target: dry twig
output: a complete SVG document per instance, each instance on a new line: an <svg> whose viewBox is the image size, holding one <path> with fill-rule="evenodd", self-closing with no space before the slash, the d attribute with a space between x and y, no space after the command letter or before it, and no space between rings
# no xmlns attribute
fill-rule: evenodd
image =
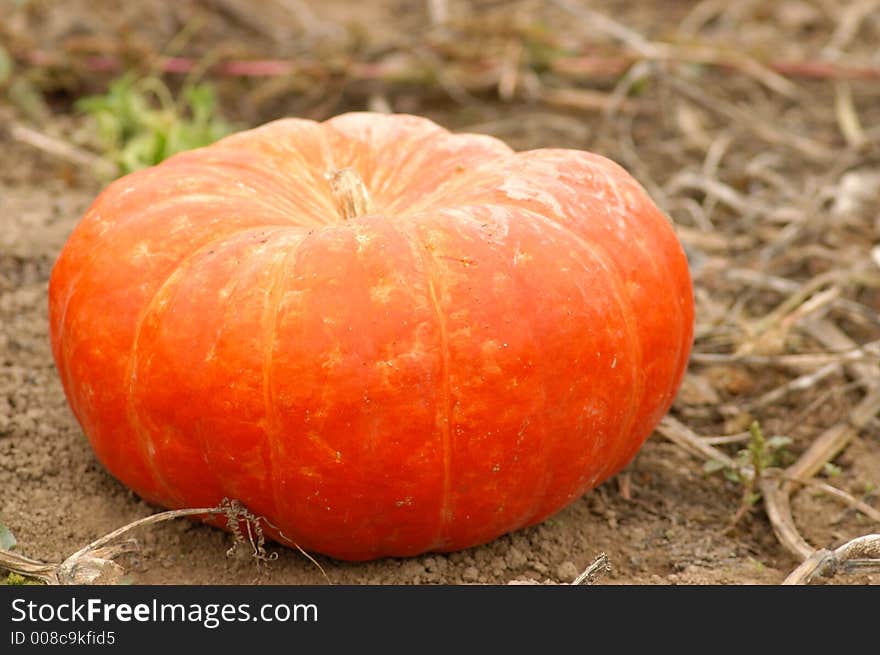
<svg viewBox="0 0 880 655"><path fill-rule="evenodd" d="M820 549L811 554L784 580L783 585L801 585L808 584L818 576L832 576L839 572L847 573L862 572L880 572L880 534L868 534L854 539L833 550Z"/></svg>
<svg viewBox="0 0 880 655"><path fill-rule="evenodd" d="M255 560L262 562L275 558L266 554L262 522L277 530L263 518L253 514L237 501L226 499L218 506L211 508L195 508L165 511L135 521L119 528L91 542L59 563L37 561L0 548L0 568L26 576L36 578L53 585L86 584L117 584L123 576L125 570L113 560L121 554L135 551L138 547L136 540L130 539L117 544L112 543L131 530L182 517L201 517L223 515L237 543L248 543L252 547ZM326 573L320 565L297 545L279 532L280 536L295 547L315 565L329 582ZM241 531L241 524L246 525L247 537Z"/></svg>
<svg viewBox="0 0 880 655"><path fill-rule="evenodd" d="M577 586L583 584L590 585L594 584L601 575L609 573L611 569L610 561L606 553L602 552L594 560L570 585Z"/></svg>
<svg viewBox="0 0 880 655"><path fill-rule="evenodd" d="M75 166L88 168L103 177L111 178L117 174L116 167L105 159L99 156L56 138L45 134L16 121L10 121L7 126L8 133L14 139Z"/></svg>

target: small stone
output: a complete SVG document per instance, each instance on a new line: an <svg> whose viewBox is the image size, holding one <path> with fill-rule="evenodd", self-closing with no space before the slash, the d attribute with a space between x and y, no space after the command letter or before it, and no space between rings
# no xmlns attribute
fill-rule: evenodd
<svg viewBox="0 0 880 655"><path fill-rule="evenodd" d="M576 565L571 561L567 560L559 564L556 570L556 576L558 581L566 583L572 582L580 573Z"/></svg>
<svg viewBox="0 0 880 655"><path fill-rule="evenodd" d="M511 547L506 557L507 563L510 568L518 568L524 566L528 561L525 555L516 547Z"/></svg>
<svg viewBox="0 0 880 655"><path fill-rule="evenodd" d="M715 389L706 377L688 373L684 377L676 398L676 404L695 406L702 405L712 405L717 404L720 400L719 396Z"/></svg>
<svg viewBox="0 0 880 655"><path fill-rule="evenodd" d="M542 562L538 561L534 561L529 563L533 570L545 575L549 573L549 568Z"/></svg>
<svg viewBox="0 0 880 655"><path fill-rule="evenodd" d="M414 560L403 564L401 571L402 576L408 579L412 579L425 573L426 571L424 564Z"/></svg>

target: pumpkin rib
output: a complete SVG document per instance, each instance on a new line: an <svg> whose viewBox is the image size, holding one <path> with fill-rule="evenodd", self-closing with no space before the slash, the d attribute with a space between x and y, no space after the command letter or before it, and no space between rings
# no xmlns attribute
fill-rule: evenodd
<svg viewBox="0 0 880 655"><path fill-rule="evenodd" d="M376 166L377 149L374 139L375 133L369 132L370 142L356 141L351 134L344 131L332 120L324 124L325 130L331 133L325 134L325 138L337 138L340 142L351 144L356 143L359 148L352 148L353 153L359 149L369 152L373 158L365 168L370 171L370 175L363 181L374 197L382 197L386 194L388 185L398 178L402 169L414 159L424 154L426 150L425 145L443 133L449 133L438 125L430 127L425 124L426 131L412 141L407 143L405 149L405 155L395 162L396 166L393 171L385 171L383 167ZM383 171L383 176L377 179L376 171ZM358 169L358 174L363 176L364 171Z"/></svg>
<svg viewBox="0 0 880 655"><path fill-rule="evenodd" d="M245 151L230 151L230 158L206 159L197 166L186 162L167 161L168 166L181 167L192 165L198 171L216 177L226 177L229 185L243 184L255 192L252 198L246 196L242 198L252 199L256 204L268 206L291 220L291 224L300 227L318 227L332 224L336 215L335 208L329 202L329 197L325 198L318 194L307 194L308 186L304 184L297 188L288 187L289 180L269 167L262 167L253 162L242 161ZM311 225L293 222L293 217L302 217L305 213L311 220ZM297 204L292 198L300 197L314 202L315 206ZM263 182L263 178L278 181L271 183ZM319 216L324 216L325 211L328 218L320 221ZM269 198L274 202L265 202Z"/></svg>
<svg viewBox="0 0 880 655"><path fill-rule="evenodd" d="M295 247L285 252L276 265L273 283L270 295L267 299L263 317L265 322L263 373L263 395L266 417L264 456L267 468L266 475L271 491L271 500L274 507L284 513L284 504L280 499L280 479L277 473L278 442L282 427L279 417L277 397L273 389L275 359L273 356L283 294L282 278L285 272L294 266L300 250L313 233L307 232ZM294 264L290 263L292 257Z"/></svg>
<svg viewBox="0 0 880 655"><path fill-rule="evenodd" d="M535 167L535 172L540 178L552 173L539 170L542 165L554 166L560 155L577 157L579 167L602 176L619 203L614 212L635 233L643 232L639 219L630 212L618 188L618 183L622 181L628 184L635 193L648 200L645 207L653 207L644 191L621 166L606 157L581 151L561 149L540 149L515 153L507 162L520 164L523 168L510 171L526 181L527 189L541 192L529 201L538 202L544 210L564 219L556 207L540 198L547 192L540 189L537 181L526 176L530 167ZM653 271L655 279L664 282L666 288L677 289L679 278L673 275L669 267L661 265L654 252L637 240L632 240ZM491 184L486 186L486 194L482 193L479 186L469 189L465 187L456 187L451 190L461 193L469 192L473 195L468 199L470 204L478 202L497 202L497 198L492 197L497 185ZM551 180L563 184L573 191L577 188L576 173L560 174L557 168ZM674 331L681 332L685 327L681 306L676 306ZM605 474L619 466L619 461L624 459L622 451L609 458ZM657 210L658 217L649 218L655 224L650 229L653 234L666 236L665 232L656 226L660 219L668 223L667 219ZM680 347L683 340L678 340L676 360L678 371L683 372L682 352L689 349ZM669 403L678 385L670 383L664 395L663 406ZM588 191L595 201L607 205L607 200L593 191ZM616 181L614 176L622 173L628 177ZM663 259L669 262L670 253L664 253ZM621 443L620 448L627 448L627 443ZM639 332L639 344L643 340ZM639 404L644 403L644 395Z"/></svg>
<svg viewBox="0 0 880 655"><path fill-rule="evenodd" d="M58 329L63 330L66 322L69 308L81 282L99 257L101 253L101 248L94 248L85 262L81 265L80 269L66 284L66 293L63 305L57 317ZM65 384L69 383L69 372L71 368L70 349L61 345L58 370L62 380ZM246 228L242 228L242 231L254 229L262 229L273 225L264 226L253 226ZM277 225L277 227L294 227L283 225Z"/></svg>
<svg viewBox="0 0 880 655"><path fill-rule="evenodd" d="M627 205L621 196L616 182L609 168L609 163L623 171L624 169L607 158L599 160L595 157L591 157L598 165L594 167L601 172L615 196L621 209L620 213L627 221L632 222L629 213L623 210ZM636 240L635 243L653 269L657 278L665 281L667 288L675 288L677 281L672 274L669 266L661 266L643 242ZM615 457L609 457L604 473L609 475L626 463L621 460L628 460L626 443L621 440L619 450L615 452ZM681 304L671 303L675 305L673 313L675 317L674 333L687 334L684 315ZM677 389L677 384L668 384L657 411L667 411ZM686 349L683 345L683 339L678 339L676 345L676 352L673 360L677 363L675 370L679 375L683 374L686 361L682 362L682 354ZM668 222L668 218L658 210L659 218ZM637 184L637 189L643 196L647 196L641 186ZM639 335L639 342L642 350L645 350ZM639 406L644 401L642 397Z"/></svg>
<svg viewBox="0 0 880 655"><path fill-rule="evenodd" d="M152 440L152 435L143 426L134 405L134 394L136 379L140 335L145 322L158 307L161 296L178 281L189 268L198 256L228 240L250 232L265 230L264 226L237 229L210 240L191 252L179 262L157 288L135 323L126 373L126 413L131 428L138 439L143 458L157 485L162 487L174 504L181 506L186 504L173 491L158 469L155 460L155 445ZM276 226L280 230L296 229L296 226Z"/></svg>
<svg viewBox="0 0 880 655"><path fill-rule="evenodd" d="M548 216L518 204L493 201L484 205L512 209L514 218L518 214L551 227L559 233L575 242L607 275L608 285L626 327L627 342L635 356L631 358L630 368L632 381L630 397L627 403L628 411L620 429L621 434L628 434L635 422L637 411L644 397L645 389L645 377L639 374L644 361L644 353L635 318L635 310L623 290L620 283L622 273L608 256L593 244L586 240L571 227L562 221L554 220ZM546 498L553 479L545 476L542 491L536 495L536 499L530 518L525 522L530 523L535 516L544 513L539 510ZM602 471L596 475L596 479L603 479L606 474ZM548 468L549 451L545 460L545 469ZM593 449L598 450L603 444L596 443ZM460 212L460 216L465 216L468 212ZM467 205L454 208L463 209ZM471 217L466 217L471 220L476 220Z"/></svg>
<svg viewBox="0 0 880 655"><path fill-rule="evenodd" d="M382 178L377 180L375 174L372 183L371 190L378 196L386 196L389 191L389 187L396 183L400 183L403 173L407 167L420 163L427 156L432 156L432 151L430 147L432 143L449 135L447 130L441 128L436 130L428 131L413 141L407 144L406 154L397 160L393 169L385 170Z"/></svg>
<svg viewBox="0 0 880 655"><path fill-rule="evenodd" d="M469 184L479 185L483 180L479 176L492 166L516 153L512 150L508 153L504 152L487 156L484 160L477 163L471 168L467 169L459 174L449 177L443 181L425 197L408 207L397 211L396 206L400 201L396 201L389 206L395 209L394 214L401 216L412 216L425 211L453 206L463 203L448 204L443 200L448 196L466 189Z"/></svg>
<svg viewBox="0 0 880 655"><path fill-rule="evenodd" d="M268 174L280 182L278 186L289 193L280 193L275 189L270 189L270 195L279 196L287 202L290 190L287 186L297 171L307 173L311 184L303 184L301 190L326 189L327 193L308 193L315 206L305 210L316 216L336 217L336 210L323 176L325 171L317 171L299 149L287 147L286 141L279 146L279 137L273 131L291 125L319 126L323 124L306 119L282 118L253 129L246 133L239 132L226 137L209 146L181 153L166 161L178 165L190 164L193 159L199 164L202 150L207 150L227 153L234 158L248 155L258 161L238 165L256 178ZM318 138L325 170L333 167L332 154L324 136L323 129L316 132ZM283 169L274 166L282 156L295 156L297 166L288 165ZM287 207L282 210L285 216L294 216L304 209L300 207ZM207 163L225 165L228 161L219 158L207 160ZM333 225L333 220L316 221L315 226ZM274 210L279 210L278 205L270 205ZM281 136L289 137L289 132Z"/></svg>
<svg viewBox="0 0 880 655"><path fill-rule="evenodd" d="M217 150L232 154L246 152L256 158L262 157L267 161L266 166L254 161L237 165L258 177L268 174L280 180L279 187L283 192L272 191L273 195L280 196L289 207L284 211L293 216L304 208L290 205L291 192L306 193L315 206L307 210L315 216L327 217L315 222L315 226L336 224L338 216L330 189L324 174L336 166L332 150L326 142L326 136L322 130L319 134L322 159L322 170L316 170L313 164L309 162L296 150L284 149L285 154L294 152L298 158L298 163L297 171L306 173L311 183L305 183L295 189L289 187L291 179L296 179L295 174L287 170L279 171L271 166L272 159L264 150L245 150L235 149L229 144ZM263 145L264 141L254 141L259 145ZM217 163L224 165L224 161L220 159ZM310 190L321 190L317 194Z"/></svg>
<svg viewBox="0 0 880 655"><path fill-rule="evenodd" d="M230 301L223 309L222 315L212 343L208 350L208 358L214 358L217 347L224 333L228 327L228 322L232 313L234 306ZM197 438L196 441L206 466L212 475L219 488L223 489L224 498L229 496L224 487L223 478L218 472L214 463L209 455L210 450L206 447L204 438ZM233 298L240 287L243 276L239 274L229 288L229 297ZM251 250L247 256L253 256L254 250Z"/></svg>
<svg viewBox="0 0 880 655"><path fill-rule="evenodd" d="M314 198L319 200L328 216L336 216L336 209L328 190L324 172L335 167L332 150L327 142L324 124L309 119L289 118L282 118L253 129L248 134L248 138L242 137L240 133L228 136L208 147L231 153L246 151L254 155L274 159L280 155L295 156L301 172L305 172L311 181L311 186L315 189L326 189L327 193L314 194ZM288 147L292 131L301 131L304 127L315 128L313 133L320 148L324 170L318 171L305 157L301 148ZM332 220L323 224L333 224ZM268 151L262 147L268 146Z"/></svg>
<svg viewBox="0 0 880 655"><path fill-rule="evenodd" d="M437 182L441 185L471 173L487 162L515 152L501 140L488 135L454 133L426 119L409 116L370 116L363 112L351 112L331 119L322 124L328 132L328 138L337 140L332 146L339 149L343 143L350 159L367 158L359 162L339 162L337 166L364 167L359 172L375 200L381 200L380 210L389 215L414 213L407 207L400 208L403 203L412 203L411 188L423 173L422 163L432 167L439 160L453 164L445 178ZM378 131L373 125L363 133L358 134L359 122L368 117L372 123L382 125ZM478 161L460 173L456 172L461 156ZM395 132L387 128L404 117L409 125ZM414 210L434 205L418 200Z"/></svg>
<svg viewBox="0 0 880 655"><path fill-rule="evenodd" d="M606 296L610 302L607 315L612 326L622 324L630 306L620 291L620 275L603 253L577 244L571 245L572 230L564 224L551 223L551 219L542 216L542 221L534 220L535 212L513 204L483 202L478 205L461 205L423 212L408 221L397 217L396 224L418 226L422 229L436 229L444 223L467 225L465 232L470 233L471 239L463 232L458 236L458 228L451 244L461 243L461 239L480 244L479 250L469 253L478 267L483 261L479 252L484 252L487 261L496 261L497 254L507 251L514 242L506 239L504 225L509 222L511 229L518 224L529 234L539 235L542 231L555 237L543 247L567 251L574 267L573 271L583 270L594 281L589 285L571 282L574 286L564 285L565 290L580 301L575 304L590 303L593 290L600 296ZM552 486L555 478L542 475L538 468L549 469L549 464L554 458L553 452L558 452L554 446L545 451L541 449L531 452L546 452L543 458L543 466L539 468L537 458L532 468L533 475L542 477L541 485L536 488L536 494L529 490L528 496L535 496L535 501L527 511L519 509L516 514L508 514L511 518L507 523L513 529L534 523L544 518L548 510L548 485ZM626 391L637 393L636 387L643 384L642 376L638 375L639 358L633 356L623 369L627 382L621 384L622 397L626 398ZM602 350L606 353L619 352L627 353L631 348L634 331L631 326L629 331L622 330L618 345L620 350ZM626 427L623 423L616 423L615 428L601 434L607 435L603 445L612 444L617 437L627 438ZM457 296L449 296L446 305L447 309L461 306ZM524 272L512 267L505 270L505 274L520 279ZM541 333L534 333L527 342L537 345L541 342ZM487 221L476 217L481 215L474 211L477 207L490 212L482 214L488 219L490 215L493 220ZM588 481L586 476L582 485L595 482L597 475L591 475ZM492 304L492 297L484 295L480 302ZM593 452L599 460L603 457L603 453L594 448ZM450 251L447 259L455 259L457 255L454 251ZM549 445L557 442L551 437L544 442ZM529 285L535 291L539 292L540 286ZM634 419L634 412L629 421L631 426ZM584 462L590 461L590 457L585 455ZM543 498L537 493L543 488ZM613 280L607 280L609 275L614 276ZM507 261L505 253L501 261ZM626 407L625 403L620 401L621 407ZM457 431L457 422L452 427ZM441 274L440 280L447 279ZM494 208L501 212L491 212Z"/></svg>
<svg viewBox="0 0 880 655"><path fill-rule="evenodd" d="M601 247L588 241L569 225L560 220L555 220L541 213L517 205L495 202L494 205L514 208L523 214L568 236L605 272L606 287L613 296L624 323L629 346L634 355L631 359L631 394L627 404L628 410L622 422L619 435L629 434L634 425L638 409L643 401L646 387L644 376L640 374L644 361L644 351L637 326L636 313L631 301L621 286L622 273ZM549 492L550 481L548 480L542 493L543 498L535 503L539 508ZM601 469L590 484L605 478L606 472ZM593 457L603 444L595 443ZM543 512L537 511L532 517L536 515ZM619 438L611 441L623 441Z"/></svg>
<svg viewBox="0 0 880 655"><path fill-rule="evenodd" d="M439 130L410 145L412 155L403 159L394 172L386 175L385 182L386 187L399 178L406 172L406 167L414 167L417 172L426 160L430 161L436 157L435 150L440 147L451 153L460 153L464 152L477 141L476 135L462 134L455 134L445 130ZM480 135L479 141L483 144L491 143L492 147L504 147L506 151L497 153L486 150L480 153L481 160L470 168L457 173L454 169L447 174L446 178L441 180L439 184L444 184L448 180L461 176L466 176L472 171L478 170L481 165L490 161L494 161L496 157L509 155L512 151L502 142L492 137ZM390 213L397 212L400 204L407 200L406 183L402 190L398 188L396 196L387 197L387 189L383 188L379 195L385 197L387 204L386 210ZM405 208L403 213L409 213Z"/></svg>
<svg viewBox="0 0 880 655"><path fill-rule="evenodd" d="M644 362L644 351L636 324L635 310L631 301L620 286L621 272L600 248L589 242L568 226L536 212L524 211L541 222L554 227L569 235L606 273L607 288L613 295L624 321L628 342L632 351L636 355L631 358L631 375L633 382L624 420L621 424L620 435L629 434L633 428L639 407L643 401L646 386L644 376L639 374ZM602 468L595 476L596 480L604 479L606 471ZM619 438L611 441L624 441ZM601 447L597 442L595 449Z"/></svg>
<svg viewBox="0 0 880 655"><path fill-rule="evenodd" d="M148 219L154 218L156 214L180 204L185 206L189 204L212 203L226 204L232 202L239 202L245 205L258 207L263 210L269 215L276 215L280 218L286 218L290 215L275 205L265 202L261 196L249 195L231 195L227 189L222 192L218 191L210 192L178 192L155 198L145 200L143 207L125 207L126 213L126 220L112 222L108 228L97 237L102 240L113 236L116 230L123 229ZM100 214L117 209L112 204L108 207L104 207L103 197L93 203L88 215L82 220L87 221L91 213ZM110 198L107 202L111 203L116 199Z"/></svg>
<svg viewBox="0 0 880 655"><path fill-rule="evenodd" d="M118 248L103 248L93 245L88 248L81 262L72 269L70 259L74 258L70 244L88 225L79 225L75 230L54 268L50 281L50 294L63 295L63 306L59 306L59 302L50 302L50 326L52 330L52 340L57 343L56 366L71 407L78 420L83 424L93 412L87 407L83 407L76 383L76 364L88 342L87 335L82 335L77 341L58 337L63 334L69 335L70 329L69 323L71 308L78 297L83 281L88 279L98 265L106 269L107 262L101 258L102 253L113 252L118 256ZM113 444L112 430L89 430L89 437L103 462L121 455L120 445ZM133 220L140 216L136 213L127 220L109 221L101 218L100 214L103 210L102 200L109 197L106 190L92 205L87 212L93 222L104 222L112 227L131 228ZM114 242L118 240L118 230L110 228L97 237L99 242ZM84 306L77 306L75 320L89 317L88 303ZM153 477L147 468L148 462L143 456L140 460L145 478L144 484ZM118 180L107 189L120 189L124 192L125 187ZM111 470L116 474L119 470L119 464L115 462ZM120 369L126 366L123 362L124 355L119 355ZM158 502L154 494L148 493L151 501ZM125 381L120 376L120 387L124 389ZM247 229L264 227L249 225Z"/></svg>
<svg viewBox="0 0 880 655"><path fill-rule="evenodd" d="M254 432L262 413L255 406L254 370L252 356L245 356L246 370L230 358L229 337L236 341L237 325L254 325L252 304L240 312L235 310L238 298L228 295L234 286L244 290L241 300L263 302L261 290L267 282L263 254L298 239L299 233L285 226L272 231L260 229L231 238L197 257L161 301L162 306L145 323L138 342L142 345L136 360L137 374L133 398L145 428L156 438L155 462L173 485L173 491L190 506L212 506L224 497L247 499L266 497L261 481L262 457L259 440L239 441L241 430ZM224 389L240 389L247 394L238 401L223 402ZM128 436L130 457L137 457L137 441ZM264 502L251 509L268 514ZM205 282L222 282L222 288ZM252 350L258 360L261 352ZM260 332L250 334L257 339Z"/></svg>
<svg viewBox="0 0 880 655"><path fill-rule="evenodd" d="M156 213L170 208L179 203L189 203L191 197L196 201L202 201L206 198L229 202L228 196L201 193L170 196L138 212L129 214L129 220L112 223L109 229L98 237L100 241L109 241L116 237L119 230L131 228L135 224L150 218L155 218ZM64 326L70 302L74 295L81 281L90 272L93 265L104 252L101 247L93 247L88 256L73 276L66 283L67 290L58 319L60 328ZM278 214L278 219L283 219L287 216L274 207L258 202L259 206ZM90 210L99 215L101 209L96 201ZM251 200L245 197L236 197L247 204ZM281 223L276 224L271 223L267 226L275 225L286 227Z"/></svg>
<svg viewBox="0 0 880 655"><path fill-rule="evenodd" d="M588 241L562 220L555 220L538 212L514 203L494 200L478 204L483 207L497 207L508 212L511 218L523 217L539 222L552 228L563 237L574 241L606 275L607 288L612 295L625 325L626 340L635 356L631 357L630 376L632 383L629 387L632 392L627 403L628 411L620 427L619 435L629 434L634 425L638 409L643 400L646 387L644 376L639 373L644 360L644 354L639 333L636 324L636 314L631 302L621 286L622 273L610 258L600 248ZM419 225L419 216L432 217L436 211L453 213L455 220L466 220L481 228L484 224L466 210L476 204L469 203L426 209L408 218L408 221L395 220L398 225ZM524 513L523 524L532 524L535 518L545 513L542 506L552 485L552 479L546 477L538 488L544 490L536 494L532 509ZM549 467L550 453L548 449L543 460L545 472ZM598 479L605 479L606 472L602 471L594 476L591 485ZM604 444L597 443L595 449L599 450ZM609 439L612 443L621 439ZM441 311L438 304L437 313Z"/></svg>
<svg viewBox="0 0 880 655"><path fill-rule="evenodd" d="M419 218L423 216L427 218L435 218L437 213L455 217L451 220L462 220L472 223L479 229L479 233L483 236L485 227L483 222L473 216L466 210L477 205L459 204L461 205L450 205L423 210L409 218L409 225L415 226L420 225ZM535 500L530 507L508 523L518 528L530 524L539 507L538 494L535 494ZM523 208L511 205L505 205L498 203L481 203L479 207L488 207L493 206L502 209L508 216L508 221L519 212L528 212ZM544 456L541 460L541 468L540 477L545 478L549 464L550 450L544 452ZM482 240L483 244L487 246L494 243L490 240ZM541 482L536 488L540 488L547 483ZM453 423L450 415L449 424L450 430ZM437 312L440 313L439 304ZM530 422L527 417L526 423ZM425 246L425 250L430 250Z"/></svg>
<svg viewBox="0 0 880 655"><path fill-rule="evenodd" d="M628 404L629 409L625 420L622 425L621 434L627 434L632 428L640 405L644 398L645 386L644 377L639 372L644 360L644 352L636 325L635 310L620 285L622 273L607 255L576 232L572 227L561 221L554 220L540 213L516 204L494 201L483 205L501 207L511 209L551 227L570 237L607 273L608 287L613 294L625 322L627 338L631 348L637 355L633 357L631 366L633 383L632 387L633 391Z"/></svg>
<svg viewBox="0 0 880 655"><path fill-rule="evenodd" d="M134 211L128 206L127 220L111 222L108 228L97 237L101 241L108 241L114 238L120 230L130 229L134 225L155 217L156 214L180 204L199 203L209 200L227 203L231 200L228 194L200 192L168 195L157 202L153 201L147 206ZM89 255L72 278L67 283L67 292L60 318L61 325L63 325L69 303L80 281L90 270L95 261L103 253L101 248L93 247ZM100 214L115 207L104 207L104 203L112 203L125 193L113 196L108 192L121 182L122 178L108 188L90 207L81 225L76 228L82 230L90 216ZM256 205L268 211L269 215L276 214L279 219L287 219L290 215L276 206L263 202L259 196L242 196L231 196L246 205ZM154 171L160 167L131 174L134 176Z"/></svg>
<svg viewBox="0 0 880 655"><path fill-rule="evenodd" d="M590 254L595 262L607 273L608 287L612 293L624 319L628 341L632 350L636 354L632 359L631 365L633 384L630 398L627 404L627 412L621 426L620 434L624 435L629 434L633 427L639 408L644 400L646 386L644 376L639 374L644 362L644 350L640 335L636 325L636 314L630 298L624 292L620 284L623 274L609 257L596 246L577 233L572 227L561 221L556 221L538 212L525 209L523 211L539 221L567 233L582 249ZM596 475L596 479L603 479L607 474L607 469L601 469ZM623 439L612 440L620 443Z"/></svg>
<svg viewBox="0 0 880 655"><path fill-rule="evenodd" d="M220 323L210 347L208 349L208 356L212 358L215 356L217 346L219 343L223 334L227 327L227 323L234 306L231 302L224 307ZM233 297L240 287L242 276L238 276L232 285L228 289L228 297Z"/></svg>
<svg viewBox="0 0 880 655"><path fill-rule="evenodd" d="M437 535L432 544L424 550L431 551L443 546L445 534L452 516L451 499L452 494L451 481L452 446L452 394L449 362L450 354L446 322L437 293L435 274L424 253L430 253L429 247L410 231L418 224L389 221L393 229L408 241L417 261L423 270L426 282L429 302L436 317L439 337L439 349L441 361L441 383L436 422L440 429L442 480L439 518L438 522Z"/></svg>

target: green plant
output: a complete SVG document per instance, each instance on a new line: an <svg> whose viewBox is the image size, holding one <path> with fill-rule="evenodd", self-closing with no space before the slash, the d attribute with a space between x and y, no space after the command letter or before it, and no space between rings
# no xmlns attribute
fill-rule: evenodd
<svg viewBox="0 0 880 655"><path fill-rule="evenodd" d="M5 48L0 44L0 86L5 85L11 76L13 67L12 63L12 59Z"/></svg>
<svg viewBox="0 0 880 655"><path fill-rule="evenodd" d="M766 439L758 422L754 421L750 426L750 438L746 448L739 450L735 461L737 466L731 467L719 460L708 460L703 467L705 473L712 474L720 471L731 482L745 483L750 476L744 476L742 471L751 470L755 472L754 478L759 478L764 469L785 466L793 461L793 457L788 448L792 441L789 437L778 435Z"/></svg>
<svg viewBox="0 0 880 655"><path fill-rule="evenodd" d="M838 466L830 462L826 462L823 466L822 470L825 476L830 478L839 477L842 473L842 469Z"/></svg>
<svg viewBox="0 0 880 655"><path fill-rule="evenodd" d="M11 585L42 585L43 583L37 580L23 576L17 573L9 572L4 580L0 581L0 584Z"/></svg>
<svg viewBox="0 0 880 655"><path fill-rule="evenodd" d="M81 98L76 104L77 109L92 117L95 123L98 139L106 157L117 165L119 173L123 174L154 165L176 153L208 145L234 130L219 114L213 87L206 83L185 85L176 99L160 78L153 76L138 78L130 74L115 80L105 94Z"/></svg>
<svg viewBox="0 0 880 655"><path fill-rule="evenodd" d="M6 578L0 577L0 585L37 585L42 583L32 578L27 577L15 572L10 571L6 571ZM17 540L9 528L4 524L0 522L0 550L10 551L14 549L17 544ZM4 568L0 565L0 573L5 572Z"/></svg>
<svg viewBox="0 0 880 655"><path fill-rule="evenodd" d="M793 458L787 447L791 444L791 438L777 435L766 439L758 421L753 421L749 428L750 436L747 447L739 451L732 467L718 460L709 460L704 465L704 472L711 473L721 472L727 479L742 485L742 495L740 505L732 520L731 528L760 500L761 495L758 484L766 469L782 467L792 462Z"/></svg>
<svg viewBox="0 0 880 655"><path fill-rule="evenodd" d="M0 522L0 549L8 550L12 550L15 546L17 542L16 539L10 529L4 524Z"/></svg>

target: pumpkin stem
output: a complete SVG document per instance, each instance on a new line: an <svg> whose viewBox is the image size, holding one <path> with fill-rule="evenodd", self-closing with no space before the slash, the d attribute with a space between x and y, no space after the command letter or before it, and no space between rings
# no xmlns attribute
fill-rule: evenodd
<svg viewBox="0 0 880 655"><path fill-rule="evenodd" d="M344 221L345 220L372 213L374 212L372 200L362 180L354 168L342 168L328 171L325 176L328 181L340 215Z"/></svg>

